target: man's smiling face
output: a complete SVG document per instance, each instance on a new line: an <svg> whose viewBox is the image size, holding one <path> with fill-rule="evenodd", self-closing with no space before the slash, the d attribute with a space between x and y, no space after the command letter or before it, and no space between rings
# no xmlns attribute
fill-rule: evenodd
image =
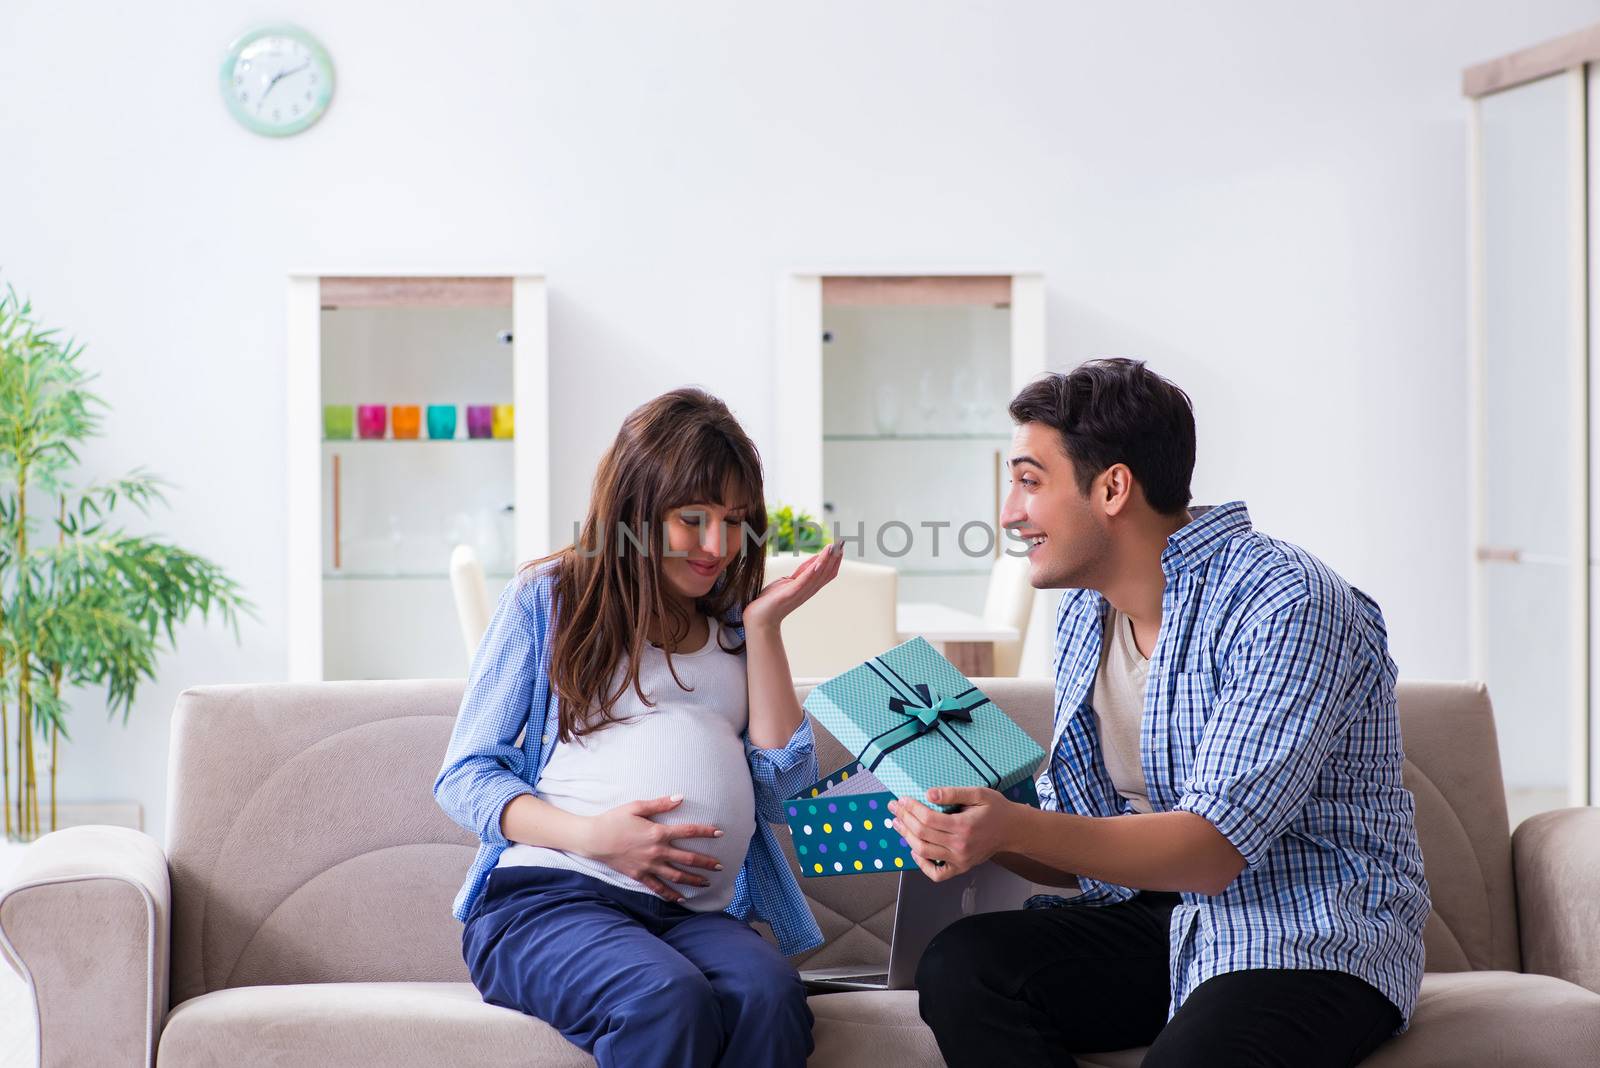
<svg viewBox="0 0 1600 1068"><path fill-rule="evenodd" d="M1089 494L1080 493L1073 464L1067 455L1061 436L1054 428L1032 421L1020 424L1014 433L1009 462L1012 482L1001 515L1001 523L1029 543L1030 581L1035 588L1090 588L1109 555L1109 539L1102 514L1092 503L1100 479L1091 484Z"/></svg>

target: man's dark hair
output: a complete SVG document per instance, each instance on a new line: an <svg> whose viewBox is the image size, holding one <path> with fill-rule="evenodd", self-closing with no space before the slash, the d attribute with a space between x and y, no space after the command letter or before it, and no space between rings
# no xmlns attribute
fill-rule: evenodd
<svg viewBox="0 0 1600 1068"><path fill-rule="evenodd" d="M1191 401L1182 389L1146 368L1144 361L1122 358L1091 359L1068 373L1050 373L1032 381L1019 392L1008 408L1015 423L1035 422L1057 430L1074 469L1080 493L1087 493L1095 477L1115 463L1126 464L1144 491L1148 503L1156 511L1170 516L1186 508L1191 499L1190 484L1196 453L1195 426Z"/></svg>

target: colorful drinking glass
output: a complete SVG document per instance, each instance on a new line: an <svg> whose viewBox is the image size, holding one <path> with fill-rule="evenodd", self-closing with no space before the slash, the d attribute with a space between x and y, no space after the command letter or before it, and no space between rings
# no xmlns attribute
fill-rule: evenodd
<svg viewBox="0 0 1600 1068"><path fill-rule="evenodd" d="M418 405L395 405L392 410L393 436L397 439L415 439L419 437L421 418L421 411Z"/></svg>
<svg viewBox="0 0 1600 1068"><path fill-rule="evenodd" d="M426 414L428 435L430 439L453 439L456 433L457 413L455 405L428 405Z"/></svg>
<svg viewBox="0 0 1600 1068"><path fill-rule="evenodd" d="M324 439L351 439L354 431L354 406L346 405L324 405L323 410Z"/></svg>
<svg viewBox="0 0 1600 1068"><path fill-rule="evenodd" d="M387 416L387 409L385 405L366 404L358 407L358 424L359 434L362 439L382 439L385 435Z"/></svg>
<svg viewBox="0 0 1600 1068"><path fill-rule="evenodd" d="M493 437L499 439L509 439L513 437L514 423L514 405L507 404L493 406L491 424Z"/></svg>
<svg viewBox="0 0 1600 1068"><path fill-rule="evenodd" d="M468 405L467 410L467 430L469 438L488 438L492 436L492 417L493 407L489 405Z"/></svg>

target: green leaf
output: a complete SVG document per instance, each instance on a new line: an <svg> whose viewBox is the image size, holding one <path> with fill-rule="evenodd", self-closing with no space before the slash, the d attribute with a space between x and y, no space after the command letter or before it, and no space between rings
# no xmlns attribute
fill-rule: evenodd
<svg viewBox="0 0 1600 1068"><path fill-rule="evenodd" d="M127 721L141 684L156 678L162 633L175 648L177 625L195 615L206 620L215 608L239 640L237 614L255 615L254 607L218 564L156 537L129 534L115 523L118 506L125 504L145 514L166 502L167 483L141 467L109 481L78 485L81 444L100 433L107 403L87 387L96 379L79 365L84 345L36 322L32 307L8 282L0 299L0 692L0 716L18 705L25 683L34 724L42 733L54 728L67 738L68 704L56 687L104 686L108 711Z"/></svg>

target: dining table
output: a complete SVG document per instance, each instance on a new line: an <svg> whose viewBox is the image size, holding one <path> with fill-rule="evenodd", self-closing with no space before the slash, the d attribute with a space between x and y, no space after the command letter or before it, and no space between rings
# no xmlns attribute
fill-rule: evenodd
<svg viewBox="0 0 1600 1068"><path fill-rule="evenodd" d="M990 622L982 616L939 603L929 602L902 602L897 607L896 625L901 642L919 636L941 648L944 656L959 670L970 678L993 676L995 668L994 642L1017 641L1020 636L1017 627Z"/></svg>

